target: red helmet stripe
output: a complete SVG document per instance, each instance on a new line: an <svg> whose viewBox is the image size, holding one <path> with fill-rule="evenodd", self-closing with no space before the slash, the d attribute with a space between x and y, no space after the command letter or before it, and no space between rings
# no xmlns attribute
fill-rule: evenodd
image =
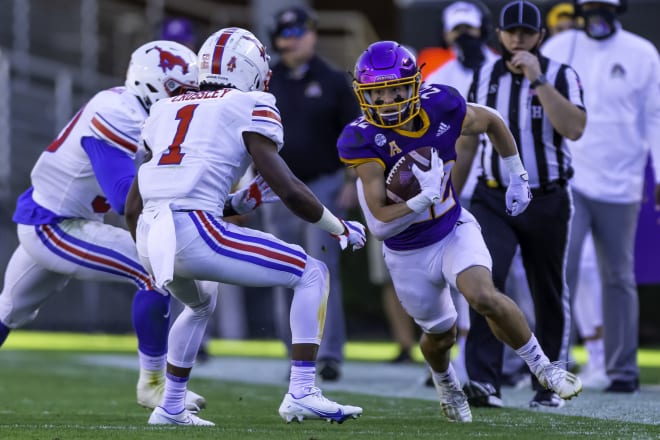
<svg viewBox="0 0 660 440"><path fill-rule="evenodd" d="M233 30L228 32L223 32L218 39L213 53L211 73L214 74L221 74L221 66L222 56L224 51L225 45L230 37L233 33Z"/></svg>

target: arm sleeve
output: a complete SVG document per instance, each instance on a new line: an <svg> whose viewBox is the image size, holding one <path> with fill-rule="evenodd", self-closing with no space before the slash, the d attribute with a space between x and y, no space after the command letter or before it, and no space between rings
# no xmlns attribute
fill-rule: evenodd
<svg viewBox="0 0 660 440"><path fill-rule="evenodd" d="M114 211L123 216L125 206L126 198L136 172L133 160L125 153L103 141L93 137L83 137L81 143L90 160L97 180L108 202Z"/></svg>
<svg viewBox="0 0 660 440"><path fill-rule="evenodd" d="M418 214L414 212L387 223L379 221L370 211L366 202L361 181L357 179L356 183L359 202L363 212L368 228L377 239L382 241L400 233L406 229L418 219Z"/></svg>

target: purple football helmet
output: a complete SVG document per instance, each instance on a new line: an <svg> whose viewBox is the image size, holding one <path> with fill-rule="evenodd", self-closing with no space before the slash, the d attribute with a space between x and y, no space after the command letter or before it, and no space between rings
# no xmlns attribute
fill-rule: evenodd
<svg viewBox="0 0 660 440"><path fill-rule="evenodd" d="M363 113L366 119L371 123L379 127L398 127L406 123L416 116L420 110L420 99L419 92L421 81L421 75L417 66L415 56L407 49L394 41L380 41L370 45L357 60L354 73L353 87ZM385 103L382 98L378 97L379 91L393 87L405 88L405 96L397 95L393 102Z"/></svg>

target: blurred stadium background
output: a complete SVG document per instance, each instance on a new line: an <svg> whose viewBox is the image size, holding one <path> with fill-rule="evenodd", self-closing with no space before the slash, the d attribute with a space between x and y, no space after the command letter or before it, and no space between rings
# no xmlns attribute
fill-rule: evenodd
<svg viewBox="0 0 660 440"><path fill-rule="evenodd" d="M192 21L199 41L219 28L232 25L250 28L268 45L269 20L275 11L292 4L307 4L320 12L319 52L344 70L351 70L357 55L370 43L379 39L394 39L418 49L438 45L440 13L447 1L419 0L320 0L314 1L250 0L0 0L0 266L3 270L17 243L14 224L10 221L16 198L29 184L29 172L35 160L82 103L102 88L122 84L129 56L135 47L158 36L161 23L168 17L186 17ZM122 333L132 332L130 309L133 292L132 286L71 282L62 293L52 297L36 320L27 327L32 329ZM379 288L370 284L366 276L366 252L345 255L343 272L349 339L382 339L388 337L382 312ZM638 254L638 276L642 315L640 337L642 344L660 345L660 323L654 310L660 310L660 226L658 214L646 208L646 224L643 237L647 247ZM629 10L622 20L626 28L659 45L660 35L657 19L660 15L660 0L630 0ZM264 289L247 289L246 294L248 338L274 338L270 295ZM485 1L494 14L506 0ZM536 4L544 8L555 2L536 0Z"/></svg>

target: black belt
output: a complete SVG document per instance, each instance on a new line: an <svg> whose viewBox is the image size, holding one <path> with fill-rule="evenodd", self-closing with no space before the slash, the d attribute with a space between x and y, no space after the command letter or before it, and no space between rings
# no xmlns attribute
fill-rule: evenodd
<svg viewBox="0 0 660 440"><path fill-rule="evenodd" d="M552 181L542 185L536 188L531 188L532 195L538 195L552 193L558 190L566 188L567 182L562 179L557 179L559 180Z"/></svg>

